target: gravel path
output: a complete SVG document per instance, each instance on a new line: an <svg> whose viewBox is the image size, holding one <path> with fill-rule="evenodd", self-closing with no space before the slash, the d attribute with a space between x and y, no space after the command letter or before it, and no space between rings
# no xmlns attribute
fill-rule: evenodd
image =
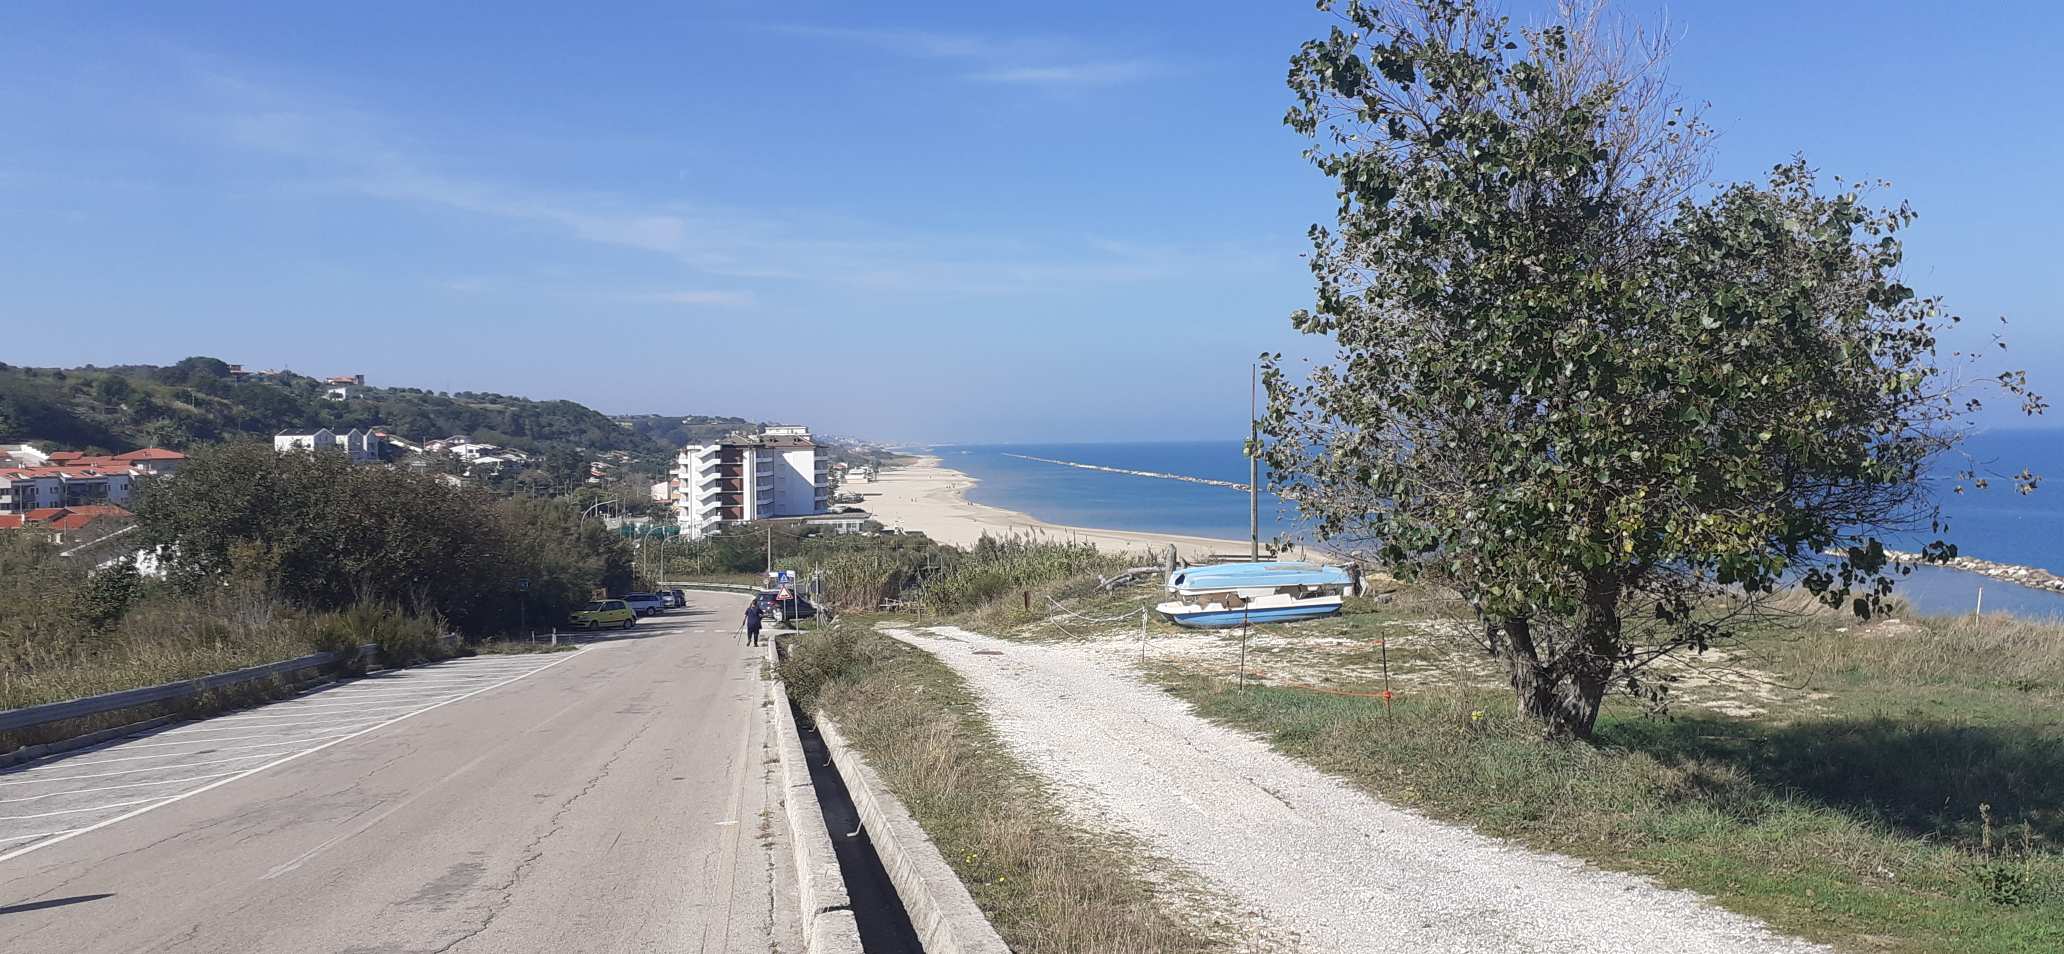
<svg viewBox="0 0 2064 954"><path fill-rule="evenodd" d="M1209 722L1094 648L1003 641L947 626L922 630L884 629L889 634L933 653L968 680L1014 753L1047 776L1083 821L1127 832L1258 912L1280 942L1310 952L1655 952L1659 954L1826 951L1822 947L1775 935L1753 920L1722 910L1697 896L1551 854L1534 852L1395 808L1239 732Z"/></svg>

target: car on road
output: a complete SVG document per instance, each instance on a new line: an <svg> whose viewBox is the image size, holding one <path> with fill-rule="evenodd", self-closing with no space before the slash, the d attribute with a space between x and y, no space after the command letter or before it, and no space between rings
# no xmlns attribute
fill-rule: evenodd
<svg viewBox="0 0 2064 954"><path fill-rule="evenodd" d="M622 601L626 603L640 616L656 615L663 613L666 607L663 599L657 593L643 592L626 594Z"/></svg>
<svg viewBox="0 0 2064 954"><path fill-rule="evenodd" d="M580 629L599 629L611 627L628 630L636 621L637 614L625 600L617 599L593 600L571 615L571 626Z"/></svg>
<svg viewBox="0 0 2064 954"><path fill-rule="evenodd" d="M796 619L812 618L818 614L818 608L807 599L788 590L763 590L756 595L755 600L760 606L763 617L778 622L786 623Z"/></svg>

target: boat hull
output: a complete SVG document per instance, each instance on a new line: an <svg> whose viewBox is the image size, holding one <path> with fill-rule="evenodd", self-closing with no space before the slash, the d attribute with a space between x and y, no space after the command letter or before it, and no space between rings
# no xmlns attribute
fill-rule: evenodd
<svg viewBox="0 0 2064 954"><path fill-rule="evenodd" d="M1342 607L1339 600L1291 605L1237 609L1207 608L1185 603L1171 602L1161 604L1155 608L1171 621L1179 625L1198 628L1228 628L1251 624L1281 623L1322 618L1337 614Z"/></svg>

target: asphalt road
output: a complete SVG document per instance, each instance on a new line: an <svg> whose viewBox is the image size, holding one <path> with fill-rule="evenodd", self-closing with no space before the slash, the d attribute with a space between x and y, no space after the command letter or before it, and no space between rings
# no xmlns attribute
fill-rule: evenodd
<svg viewBox="0 0 2064 954"><path fill-rule="evenodd" d="M697 593L688 607L570 653L478 657L351 680L278 703L163 730L0 772L0 952L254 952L799 951L793 871L759 651L741 646L736 622L745 597Z"/></svg>

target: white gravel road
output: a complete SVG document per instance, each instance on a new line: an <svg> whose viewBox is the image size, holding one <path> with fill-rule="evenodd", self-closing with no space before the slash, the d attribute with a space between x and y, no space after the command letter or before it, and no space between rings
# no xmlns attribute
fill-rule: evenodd
<svg viewBox="0 0 2064 954"><path fill-rule="evenodd" d="M1596 869L1570 858L1527 850L1393 807L1272 749L1254 737L1208 722L1095 647L1002 641L952 627L884 631L933 653L963 676L983 699L994 725L1016 754L1049 778L1080 821L1127 832L1254 911L1279 945L1306 952L1594 952L1676 954L1827 951L1819 946L1774 934L1752 919L1727 912L1694 894L1661 888L1641 878Z"/></svg>

